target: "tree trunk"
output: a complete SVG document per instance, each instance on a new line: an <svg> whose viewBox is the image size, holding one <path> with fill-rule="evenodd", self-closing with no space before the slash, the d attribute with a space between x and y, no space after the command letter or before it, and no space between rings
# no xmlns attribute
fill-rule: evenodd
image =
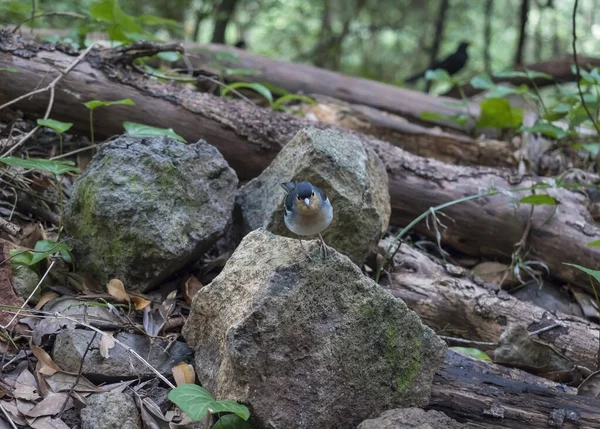
<svg viewBox="0 0 600 429"><path fill-rule="evenodd" d="M233 15L236 6L237 0L222 0L216 12L215 25L212 39L212 43L219 44L225 44L226 42L225 38L227 26Z"/></svg>
<svg viewBox="0 0 600 429"><path fill-rule="evenodd" d="M450 417L467 424L469 428L488 429L508 428L515 429L579 428L592 429L600 429L599 400L576 395L573 389L565 389L563 385L552 383L515 369L509 369L464 356L449 350L442 366L434 376L429 408L444 412Z"/></svg>
<svg viewBox="0 0 600 429"><path fill-rule="evenodd" d="M429 58L429 69L433 66L439 54L441 43L444 37L444 29L446 18L447 13L449 6L449 0L440 0L440 4L437 17L436 18L434 33L434 39L431 48ZM428 93L431 86L431 82L429 80L426 85L426 90Z"/></svg>
<svg viewBox="0 0 600 429"><path fill-rule="evenodd" d="M503 291L484 287L482 283L472 280L469 272L463 268L443 266L433 261L430 257L407 245L402 245L394 259L394 267L383 285L394 296L402 299L410 309L416 312L425 323L440 335L467 339L472 341L497 342L508 323L515 323L532 331L556 324L561 326L541 334L539 338L553 346L577 365L584 366L592 370L598 370L599 329L598 325L577 317L558 312L554 314L532 303L520 300ZM386 249L387 241L381 241L380 248ZM490 348L478 347L485 350Z"/></svg>
<svg viewBox="0 0 600 429"><path fill-rule="evenodd" d="M530 0L522 0L520 11L520 20L519 37L516 51L514 61L514 66L521 66L523 63L523 55L527 34L527 25L528 15L530 7Z"/></svg>
<svg viewBox="0 0 600 429"><path fill-rule="evenodd" d="M493 0L486 0L485 13L484 40L483 58L484 56L484 66L487 73L490 74L492 73L491 64L490 49L492 38L492 28L491 28L493 9Z"/></svg>
<svg viewBox="0 0 600 429"><path fill-rule="evenodd" d="M191 142L203 138L218 148L243 181L258 175L294 135L303 127L338 128L329 125L265 109L240 101L234 102L208 94L200 93L188 85L167 84L147 77L120 64L130 64L138 55L149 56L159 50L155 44L148 42L93 53L58 83L51 118L74 123L75 130L89 131L89 111L80 104L93 99L114 100L131 98L137 106L114 106L98 109L94 116L98 138L123 133L122 121L132 121L163 128L171 128ZM391 225L406 225L431 207L480 192L487 187L510 189L530 186L541 179L534 177L520 180L504 169L456 166L416 156L372 137L362 136L363 141L368 144L380 155L388 170L392 212ZM586 242L600 239L600 228L592 221L584 195L560 188L544 190L560 201L560 209L555 212L553 207L541 206L536 209L530 229L528 259L546 262L555 278L589 289L588 277L576 269L565 266L562 262L573 262L593 268L600 259L600 247L586 247ZM521 239L528 222L529 208L525 205L514 208L509 197L499 195L450 207L443 211L455 220L443 234L444 243L465 253L510 259L515 243ZM4 83L0 88L0 104L10 101L37 87L42 78L55 78L56 70L65 69L75 58L55 50L47 50L41 45L22 43L13 35L0 31L0 68L19 68L19 73L5 73ZM21 100L16 106L29 114L43 114L48 107L49 93L44 93ZM422 224L415 227L419 232L435 237L435 233ZM518 192L513 195L518 199L530 192ZM177 48L169 45L161 48L172 51ZM53 64L53 71L48 72L48 62Z"/></svg>

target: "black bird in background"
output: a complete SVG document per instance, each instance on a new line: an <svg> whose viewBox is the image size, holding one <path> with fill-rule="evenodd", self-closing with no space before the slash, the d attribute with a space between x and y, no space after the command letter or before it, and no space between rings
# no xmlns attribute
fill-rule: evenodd
<svg viewBox="0 0 600 429"><path fill-rule="evenodd" d="M447 71L449 75L453 75L462 69L465 65L468 59L467 49L469 45L469 42L462 42L454 53L442 60L433 64L424 71L418 74L412 76L406 79L405 83L415 82L424 76L427 70L443 69Z"/></svg>

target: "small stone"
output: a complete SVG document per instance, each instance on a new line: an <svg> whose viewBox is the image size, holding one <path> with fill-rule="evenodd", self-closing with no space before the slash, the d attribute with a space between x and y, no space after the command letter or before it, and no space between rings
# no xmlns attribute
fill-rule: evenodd
<svg viewBox="0 0 600 429"><path fill-rule="evenodd" d="M117 380L133 378L155 377L155 374L118 343L110 349L108 358L102 357L98 347L100 337L98 334L85 357L82 372L84 376L93 380ZM154 368L165 376L171 377L171 368L182 361L190 361L193 351L183 342L177 341L165 352L165 348L168 344L167 340L161 339L151 339L144 335L122 332L117 334L115 338L128 346L144 358ZM53 349L53 359L62 370L77 373L85 351L94 335L91 331L79 329L62 331L57 335Z"/></svg>
<svg viewBox="0 0 600 429"><path fill-rule="evenodd" d="M217 149L203 141L187 145L170 138L137 138L122 136L103 147L93 159L88 168L75 182L72 196L65 208L63 220L78 266L104 285L112 278L121 279L127 288L140 287L144 290L151 289L190 262L198 258L224 234L232 213L238 179Z"/></svg>
<svg viewBox="0 0 600 429"><path fill-rule="evenodd" d="M87 406L81 410L81 415L82 429L142 429L142 424L140 415L133 398L130 394L124 393L115 393L114 392L93 394L87 398Z"/></svg>
<svg viewBox="0 0 600 429"><path fill-rule="evenodd" d="M28 267L17 264L12 264L12 273L13 287L23 299L27 299L39 283L40 277L37 273ZM41 296L41 292L42 288L40 287L30 299L30 303L35 304L38 302Z"/></svg>
<svg viewBox="0 0 600 429"><path fill-rule="evenodd" d="M283 237L259 229L247 235L216 278L195 295L183 334L189 345L195 349L195 370L200 383L217 398L236 400L248 405L252 411L250 423L253 428L351 428L367 418L392 407L424 406L428 401L433 375L443 360L447 346L401 300L395 298L366 276L345 256L332 250L325 259L298 258L297 240ZM305 242L308 251L319 252L318 240Z"/></svg>
<svg viewBox="0 0 600 429"><path fill-rule="evenodd" d="M280 187L283 182L306 180L324 191L333 205L333 221L322 234L327 244L347 256L358 265L362 265L367 254L376 247L378 241L387 228L391 212L387 173L381 160L371 148L363 144L357 137L332 130L321 130L309 128L301 131L284 147L271 164L263 173L240 189L236 202L241 210L242 223L246 233L260 227L280 235L296 238L284 224L283 200L286 192Z"/></svg>

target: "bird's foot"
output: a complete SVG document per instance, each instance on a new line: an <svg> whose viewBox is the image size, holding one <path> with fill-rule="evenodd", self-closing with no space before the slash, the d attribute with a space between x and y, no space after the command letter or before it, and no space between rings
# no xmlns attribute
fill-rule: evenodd
<svg viewBox="0 0 600 429"><path fill-rule="evenodd" d="M328 254L328 247L325 242L320 233L319 232L319 236L321 243L321 250L323 253L323 257L326 258Z"/></svg>
<svg viewBox="0 0 600 429"><path fill-rule="evenodd" d="M308 252L304 247L301 239L299 238L301 248L303 252L308 258L311 262L312 260L312 258Z"/></svg>

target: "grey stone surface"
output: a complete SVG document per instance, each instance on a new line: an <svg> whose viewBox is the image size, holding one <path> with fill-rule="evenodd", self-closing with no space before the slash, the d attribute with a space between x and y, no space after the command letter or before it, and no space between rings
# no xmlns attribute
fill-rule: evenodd
<svg viewBox="0 0 600 429"><path fill-rule="evenodd" d="M91 395L87 399L87 406L81 410L81 415L82 429L142 429L142 423L139 412L131 395L126 393L99 393Z"/></svg>
<svg viewBox="0 0 600 429"><path fill-rule="evenodd" d="M194 259L202 255L224 232L232 212L238 181L236 176L217 149L203 141L187 145L170 138L135 138L122 136L101 149L93 159L85 173L75 182L72 196L65 209L64 222L79 267L104 284L113 277L122 280L126 287L141 286L144 290L153 287Z"/></svg>
<svg viewBox="0 0 600 429"><path fill-rule="evenodd" d="M381 160L371 148L367 147L356 137L331 130L306 129L299 132L281 151L268 168L259 176L240 189L236 203L241 210L242 224L246 232L261 227L280 235L295 237L286 227L283 220L283 199L286 192L279 186L282 182L306 180L325 191L333 205L334 215L331 225L322 233L328 245L349 257L356 264L361 265L369 251L375 248L381 235L387 228L391 213L387 174Z"/></svg>
<svg viewBox="0 0 600 429"><path fill-rule="evenodd" d="M441 412L433 410L427 411L417 408L407 408L405 409L395 409L384 412L378 418L366 420L359 425L357 429L465 429L468 427L450 418Z"/></svg>
<svg viewBox="0 0 600 429"><path fill-rule="evenodd" d="M189 345L194 348L196 373L201 384L217 397L242 401L250 406L252 428L349 428L390 408L426 405L433 376L443 359L447 346L404 304L361 273L360 269L345 256L333 251L325 258L309 258L298 252L298 240L282 237L260 229L247 234L219 276L195 295L183 334ZM318 254L319 242L312 240L306 244L307 250Z"/></svg>
<svg viewBox="0 0 600 429"><path fill-rule="evenodd" d="M82 374L91 379L122 379L142 377L156 377L154 373L133 356L124 348L118 344L109 350L108 360L102 357L98 347L100 336L98 335L85 357ZM166 352L167 340L157 339L152 340L145 335L122 332L114 337L130 347L150 363L154 368L167 377L171 376L171 368L180 362L190 360L193 352L184 342L177 341ZM58 334L54 343L52 355L54 360L62 370L70 372L78 372L80 363L87 347L93 337L93 331L77 329L63 331Z"/></svg>
<svg viewBox="0 0 600 429"><path fill-rule="evenodd" d="M28 267L17 264L12 264L12 273L13 287L23 299L27 299L29 296L35 289L41 277L34 271ZM33 304L37 303L41 296L42 287L40 287L32 297L30 301Z"/></svg>

